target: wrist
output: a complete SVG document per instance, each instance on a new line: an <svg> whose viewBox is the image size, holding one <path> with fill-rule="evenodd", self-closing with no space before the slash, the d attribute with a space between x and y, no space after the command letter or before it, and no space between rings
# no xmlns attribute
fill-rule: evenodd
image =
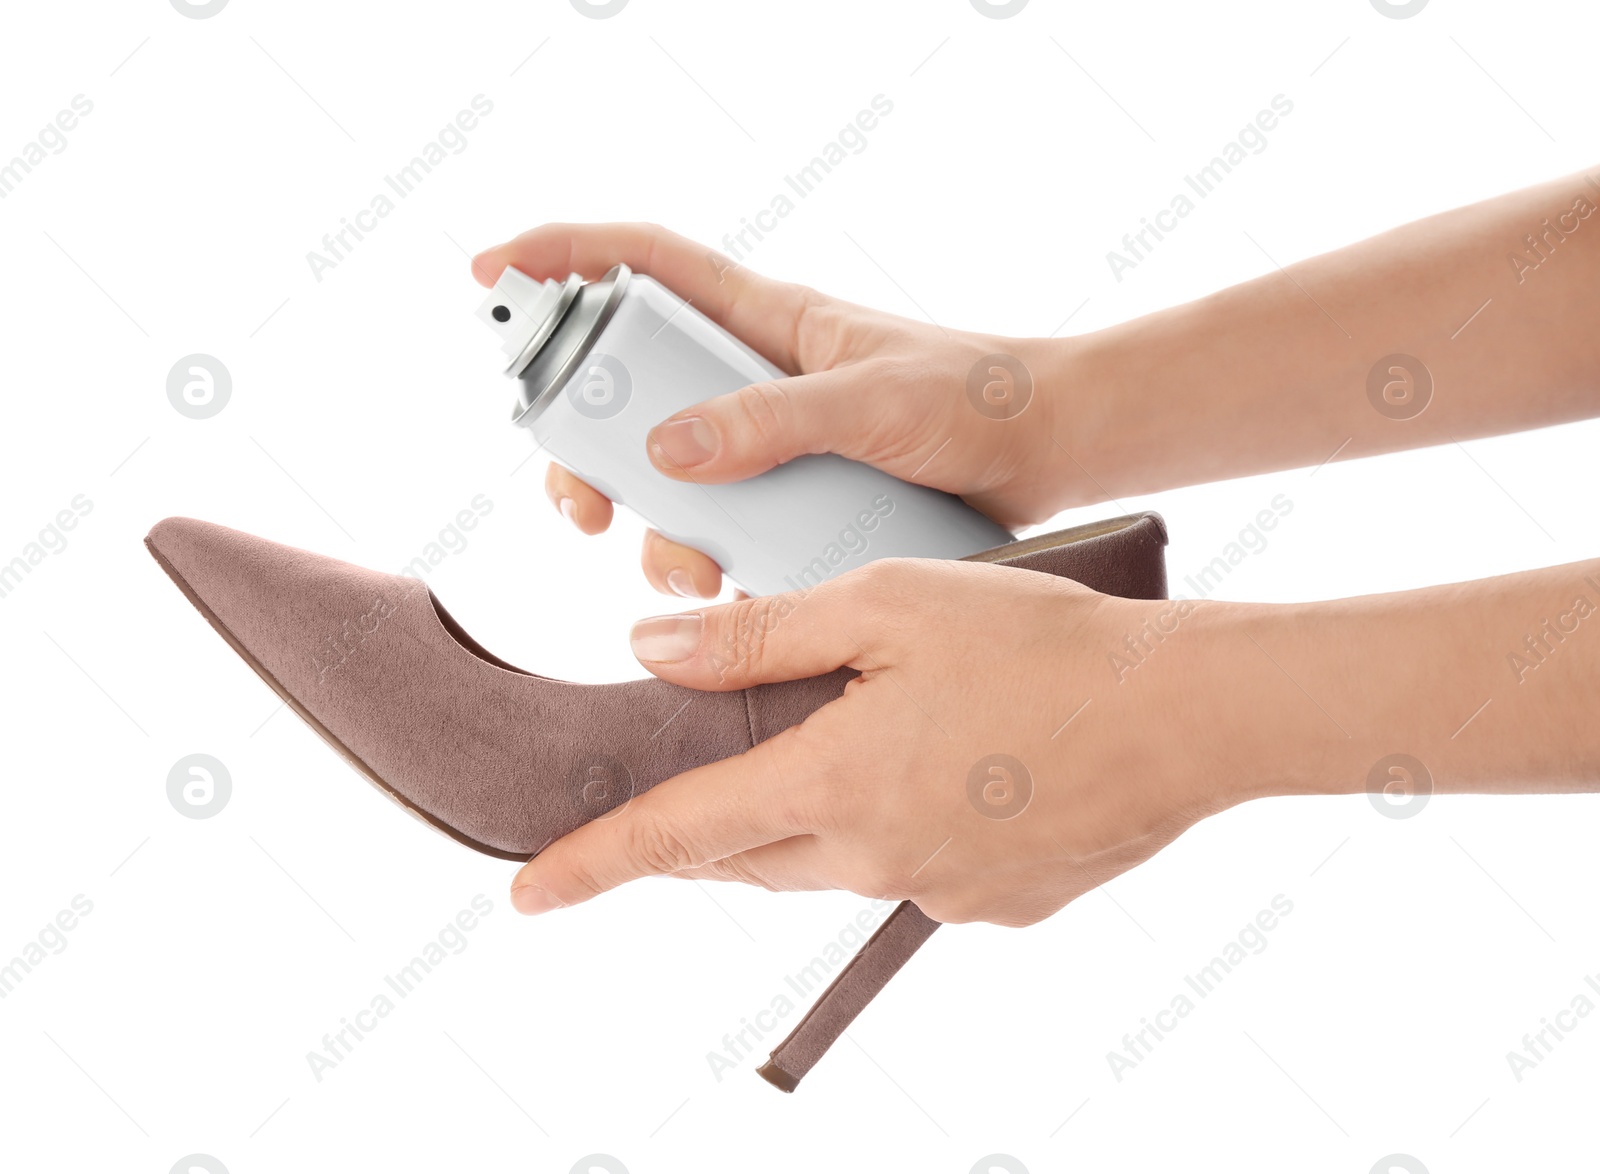
<svg viewBox="0 0 1600 1174"><path fill-rule="evenodd" d="M1017 352L1034 376L1037 390L1047 407L1056 444L1051 455L1061 509L1099 503L1120 495L1151 492L1237 474L1220 453L1224 447L1205 439L1219 418L1230 418L1226 403L1212 403L1204 377L1185 368L1218 327L1210 298L1084 334L1063 338L1014 340ZM1176 386L1184 390L1174 398L1168 391ZM1240 421L1231 417L1230 428L1237 430Z"/></svg>
<svg viewBox="0 0 1600 1174"><path fill-rule="evenodd" d="M1190 735L1203 752L1199 757L1212 801L1221 807L1267 796L1351 793L1365 789L1367 769L1372 765L1374 740L1382 742L1386 735L1350 711L1350 684L1369 681L1372 668L1361 669L1363 653L1359 622L1330 612L1327 604L1255 604L1203 600L1190 602L1189 637L1182 645L1183 675L1188 678Z"/></svg>
<svg viewBox="0 0 1600 1174"><path fill-rule="evenodd" d="M1224 805L1266 795L1357 793L1384 789L1412 773L1421 792L1512 792L1591 789L1600 770L1600 731L1592 719L1593 698L1600 694L1600 670L1581 641L1583 617L1600 613L1600 569L1592 562L1482 581L1340 600L1279 605L1198 601L1184 624L1173 676L1186 690L1184 733L1200 748L1196 760L1214 801Z"/></svg>
<svg viewBox="0 0 1600 1174"><path fill-rule="evenodd" d="M1120 491L1109 483L1119 473L1100 450L1098 438L1108 434L1107 417L1112 397L1105 395L1105 374L1110 361L1096 353L1108 343L1101 333L1063 338L1018 338L1004 340L1002 348L1019 358L1032 380L1034 401L1042 426L1037 438L1044 448L1041 464L1042 478L1048 486L1050 512L1107 501Z"/></svg>

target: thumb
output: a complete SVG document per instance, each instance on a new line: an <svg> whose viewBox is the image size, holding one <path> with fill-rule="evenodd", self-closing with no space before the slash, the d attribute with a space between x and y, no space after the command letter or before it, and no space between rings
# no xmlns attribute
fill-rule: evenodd
<svg viewBox="0 0 1600 1174"><path fill-rule="evenodd" d="M646 447L652 463L665 474L679 480L716 483L746 479L803 454L831 452L862 459L875 436L880 397L872 395L872 368L863 363L757 383L703 402L667 418L649 432Z"/></svg>
<svg viewBox="0 0 1600 1174"><path fill-rule="evenodd" d="M879 667L885 658L881 649L882 603L896 595L888 581L901 578L902 568L914 560L883 559L810 588L641 620L635 624L629 636L635 656L656 676L689 687L707 690L730 690L763 683L803 679L843 667Z"/></svg>

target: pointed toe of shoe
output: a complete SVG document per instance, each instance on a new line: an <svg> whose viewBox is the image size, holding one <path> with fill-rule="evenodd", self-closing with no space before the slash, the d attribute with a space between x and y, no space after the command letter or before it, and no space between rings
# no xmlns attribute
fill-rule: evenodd
<svg viewBox="0 0 1600 1174"><path fill-rule="evenodd" d="M385 574L198 519L172 516L154 525L144 541L151 554L211 625L294 710L373 782L434 825L484 851L515 852L529 833L527 828L489 828L471 816L474 776L482 776L481 764L460 762L447 771L448 728L467 729L453 709L482 688L462 687L461 675L483 666L444 633L429 592L419 580ZM487 773L503 779L504 768Z"/></svg>
<svg viewBox="0 0 1600 1174"><path fill-rule="evenodd" d="M436 828L481 852L523 860L554 840L680 770L742 752L751 745L748 711L740 693L700 694L653 679L606 685L582 685L529 674L493 656L451 619L420 579L378 572L208 522L178 517L158 522L145 540L152 554L211 625L296 711L368 778ZM694 699L693 713L678 716Z"/></svg>
<svg viewBox="0 0 1600 1174"><path fill-rule="evenodd" d="M304 661L309 633L341 623L352 607L381 590L393 590L395 578L209 522L183 517L169 517L153 526L144 543L167 572L255 654L288 671L280 680L291 687L299 682L295 664Z"/></svg>

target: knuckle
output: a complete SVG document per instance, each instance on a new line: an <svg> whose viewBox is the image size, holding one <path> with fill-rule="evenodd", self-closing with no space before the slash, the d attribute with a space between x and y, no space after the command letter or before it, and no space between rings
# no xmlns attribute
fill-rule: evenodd
<svg viewBox="0 0 1600 1174"><path fill-rule="evenodd" d="M709 879L721 881L741 881L745 879L736 863L730 858L728 859L709 861L695 869L683 870L682 875L702 879Z"/></svg>
<svg viewBox="0 0 1600 1174"><path fill-rule="evenodd" d="M838 318L831 298L808 286L798 283L790 283L790 291L795 298L798 308L794 316L792 334L790 340L790 353L804 370L812 369L816 364L806 360L823 355L831 355L837 343L837 330Z"/></svg>
<svg viewBox="0 0 1600 1174"><path fill-rule="evenodd" d="M761 673L765 657L764 642L766 637L781 621L787 610L780 602L781 596L761 596L739 602L727 608L716 624L713 655L720 675L732 668L751 675Z"/></svg>
<svg viewBox="0 0 1600 1174"><path fill-rule="evenodd" d="M905 359L888 355L877 355L852 364L853 373L859 380L863 392L878 393L880 404L897 410L874 413L866 418L880 424L892 426L897 421L898 409L907 405L918 390L926 385L926 380L918 376Z"/></svg>
<svg viewBox="0 0 1600 1174"><path fill-rule="evenodd" d="M670 559L671 551L669 541L656 531L647 528L642 541L640 554L641 566L658 590L665 589L665 572L676 564ZM659 571L659 582L655 575Z"/></svg>
<svg viewBox="0 0 1600 1174"><path fill-rule="evenodd" d="M862 896L896 900L907 899L915 889L906 870L895 867L884 861L870 861L856 867L847 874L845 887Z"/></svg>
<svg viewBox="0 0 1600 1174"><path fill-rule="evenodd" d="M671 828L659 823L641 821L631 833L629 847L632 857L652 873L672 873L696 866L701 862L686 840Z"/></svg>
<svg viewBox="0 0 1600 1174"><path fill-rule="evenodd" d="M715 869L718 879L746 884L772 891L780 891L769 878L761 874L739 855L735 855L716 862L708 866Z"/></svg>
<svg viewBox="0 0 1600 1174"><path fill-rule="evenodd" d="M889 557L870 561L840 579L852 578L854 589L864 594L871 600L876 601L902 593L914 560L901 557Z"/></svg>
<svg viewBox="0 0 1600 1174"><path fill-rule="evenodd" d="M922 609L917 606L926 596L925 584L918 583L919 568L923 560L899 557L887 557L868 562L821 585L839 593L842 601L847 600L851 614L860 618L862 629L878 633L881 640L898 646L907 630L913 632L923 626Z"/></svg>
<svg viewBox="0 0 1600 1174"><path fill-rule="evenodd" d="M556 887L552 887L548 890L559 899L568 904L593 898L605 890L606 886L590 861L580 858L571 862L566 871L566 879L559 887L561 891L557 891Z"/></svg>
<svg viewBox="0 0 1600 1174"><path fill-rule="evenodd" d="M781 443L789 431L793 413L789 393L782 382L768 380L748 385L735 394L735 403L742 424L761 444L771 447Z"/></svg>
<svg viewBox="0 0 1600 1174"><path fill-rule="evenodd" d="M642 221L632 224L633 231L642 236L644 244L642 263L638 268L643 273L655 273L660 271L660 267L657 263L660 249L664 243L672 237L670 231L660 224L649 221Z"/></svg>
<svg viewBox="0 0 1600 1174"><path fill-rule="evenodd" d="M854 812L853 789L843 781L845 772L837 762L833 746L820 735L817 726L808 720L774 735L768 742L783 785L774 791L775 817L793 834L836 835L852 824Z"/></svg>

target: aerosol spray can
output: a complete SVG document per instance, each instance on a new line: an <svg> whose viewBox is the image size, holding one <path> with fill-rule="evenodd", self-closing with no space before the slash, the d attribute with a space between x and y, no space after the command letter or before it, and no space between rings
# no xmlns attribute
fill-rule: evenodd
<svg viewBox="0 0 1600 1174"><path fill-rule="evenodd" d="M1015 536L955 496L898 480L885 472L835 454L806 454L747 480L717 485L675 480L658 471L647 456L646 433L671 414L745 385L783 377L782 371L654 280L621 264L590 284L577 275L539 283L509 266L477 313L501 338L519 389L512 416L551 457L614 501L634 510L663 535L714 558L729 579L753 596L805 589L873 559L894 556L960 558L1010 542Z"/></svg>

